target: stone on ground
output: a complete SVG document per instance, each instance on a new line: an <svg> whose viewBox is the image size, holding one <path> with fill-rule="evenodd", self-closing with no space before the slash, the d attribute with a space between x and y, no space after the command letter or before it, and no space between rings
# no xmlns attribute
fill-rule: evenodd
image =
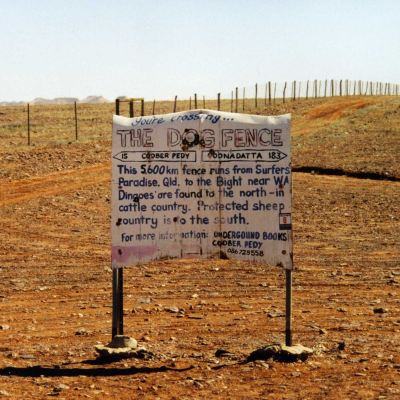
<svg viewBox="0 0 400 400"><path fill-rule="evenodd" d="M263 360L267 360L272 358L276 361L286 362L287 361L296 361L297 359L304 360L309 356L313 354L313 350L302 345L298 344L291 346L287 346L283 344L272 344L263 347L252 352L249 356L247 360L248 361Z"/></svg>

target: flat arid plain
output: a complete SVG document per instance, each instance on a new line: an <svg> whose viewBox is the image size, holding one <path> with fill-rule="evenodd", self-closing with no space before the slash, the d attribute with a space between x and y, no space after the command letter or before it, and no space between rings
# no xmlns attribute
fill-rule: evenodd
<svg viewBox="0 0 400 400"><path fill-rule="evenodd" d="M271 360L247 361L249 354L260 347L285 341L285 271L274 266L228 260L171 260L131 266L124 270L124 333L135 338L150 351L144 359L103 360L98 358L93 346L111 341L112 272L110 262L111 131L113 104L78 105L78 140L76 140L73 105L31 107L31 145L27 146L26 107L0 107L0 396L18 399L64 398L165 399L400 399L400 97L351 96L308 100L252 109L249 104L246 112L264 115L292 113L293 210L294 247L293 298L293 341L314 349L314 354L304 361L282 362ZM172 112L173 103L156 103L156 113ZM146 104L146 115L150 114L153 103ZM179 103L179 111L188 105Z"/></svg>

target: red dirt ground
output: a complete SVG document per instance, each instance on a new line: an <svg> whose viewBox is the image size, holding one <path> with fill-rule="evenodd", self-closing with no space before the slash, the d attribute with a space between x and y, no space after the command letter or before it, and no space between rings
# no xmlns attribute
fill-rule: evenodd
<svg viewBox="0 0 400 400"><path fill-rule="evenodd" d="M266 344L283 342L285 325L285 273L280 268L248 262L200 260L163 261L126 268L124 272L124 333L135 338L153 353L153 357L104 362L97 359L93 345L108 343L111 338L110 197L110 142L104 141L60 146L47 146L0 153L0 273L2 280L0 293L0 395L15 399L40 399L55 396L61 399L85 398L206 399L221 398L250 399L390 399L400 398L400 273L399 226L400 182L395 182L293 173L294 227L293 318L294 342L317 349L317 353L304 362L284 363L269 361L246 362L247 355ZM222 349L233 353L228 357L216 357L215 352ZM171 305L183 310L180 315L166 311ZM373 311L379 308L384 309L382 314ZM344 343L344 349L339 351L339 343ZM85 328L84 335L75 334Z"/></svg>

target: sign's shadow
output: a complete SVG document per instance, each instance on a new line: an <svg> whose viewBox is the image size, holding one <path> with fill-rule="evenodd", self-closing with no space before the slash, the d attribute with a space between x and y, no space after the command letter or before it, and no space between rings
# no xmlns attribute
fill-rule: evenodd
<svg viewBox="0 0 400 400"><path fill-rule="evenodd" d="M74 363L66 363L61 366L57 365L52 367L45 367L40 365L25 367L8 367L0 369L0 376L13 376L37 378L40 377L76 377L81 376L94 377L123 376L139 374L147 374L164 372L168 371L183 372L194 368L192 365L184 368L173 368L165 366L155 367L137 367L133 366L128 368L118 368L114 367L108 368L103 367L91 368L93 369L77 367L69 368L63 368ZM99 358L95 360L88 360L78 363L81 364L86 364L96 366L113 363L108 359Z"/></svg>

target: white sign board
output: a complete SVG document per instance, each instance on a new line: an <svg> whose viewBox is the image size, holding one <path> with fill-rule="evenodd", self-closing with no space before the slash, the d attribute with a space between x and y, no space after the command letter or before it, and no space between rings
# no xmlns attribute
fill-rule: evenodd
<svg viewBox="0 0 400 400"><path fill-rule="evenodd" d="M146 117L128 118L117 115L113 119L112 156L112 267L119 268L132 264L160 259L181 258L218 258L257 261L292 269L292 200L290 141L290 114L271 117L237 114L206 110L194 110L185 112Z"/></svg>

